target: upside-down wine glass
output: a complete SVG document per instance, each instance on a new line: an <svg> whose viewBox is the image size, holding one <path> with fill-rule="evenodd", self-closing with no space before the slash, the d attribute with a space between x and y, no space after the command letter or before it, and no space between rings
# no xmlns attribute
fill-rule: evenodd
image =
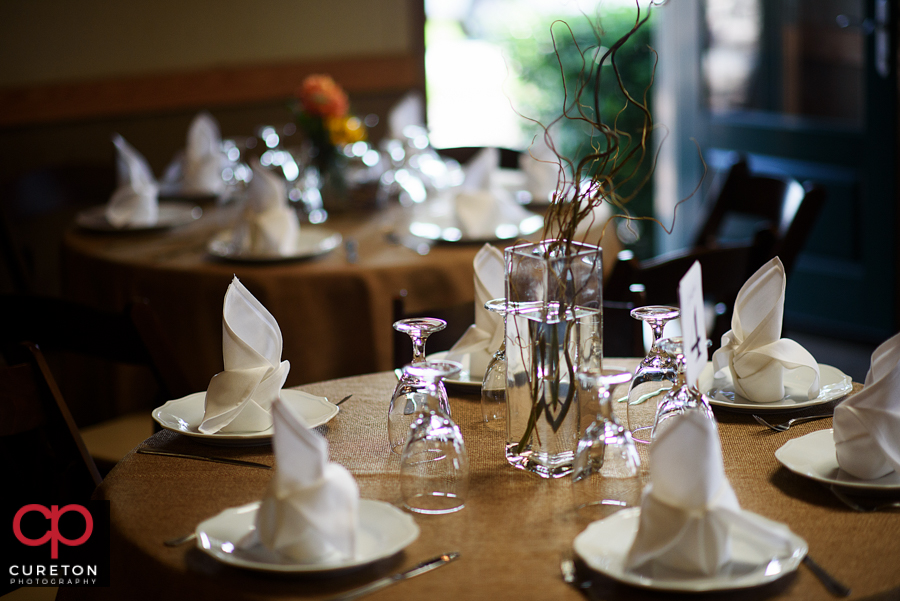
<svg viewBox="0 0 900 601"><path fill-rule="evenodd" d="M572 479L575 506L578 516L592 521L600 519L621 508L637 506L640 502L641 486L640 458L630 430L619 422L614 415L610 397L613 386L627 383L632 377L631 372L607 373L597 370L577 372L581 387L595 395L599 408L595 419L578 442L573 467Z"/></svg>
<svg viewBox="0 0 900 601"><path fill-rule="evenodd" d="M651 305L636 308L631 311L631 316L649 325L652 335L652 343L647 355L640 363L635 372L629 388L627 413L628 417L628 426L639 442L649 442L636 434L642 430L649 430L652 426L656 411L656 403L647 404L647 401L668 390L676 383L677 367L675 359L659 347L665 325L671 320L679 317L681 311L675 306Z"/></svg>
<svg viewBox="0 0 900 601"><path fill-rule="evenodd" d="M488 310L499 314L504 322L504 335L498 349L493 355L486 369L482 384L481 405L483 420L490 430L505 431L506 425L506 378L507 374L505 332L506 298L498 298L487 301L484 306Z"/></svg>
<svg viewBox="0 0 900 601"><path fill-rule="evenodd" d="M659 344L662 350L668 353L676 358L678 369L676 382L672 389L668 391L659 404L651 433L651 440L655 439L661 426L667 419L689 411L699 411L705 414L710 420L715 420L708 398L687 382L682 337L673 337L660 340ZM707 347L711 345L711 341L707 340Z"/></svg>
<svg viewBox="0 0 900 601"><path fill-rule="evenodd" d="M409 428L425 395L426 381L404 370L393 392L388 411L388 434L391 451L400 454L407 439ZM444 329L447 325L443 319L427 318L412 318L400 320L393 324L394 329L408 334L412 340L413 350L412 366L425 363L425 344L429 335ZM442 382L438 382L439 388L439 399L443 410L449 417L450 411L446 390Z"/></svg>
<svg viewBox="0 0 900 601"><path fill-rule="evenodd" d="M400 467L401 492L404 505L411 511L427 514L439 514L455 512L463 508L468 490L469 466L467 454L460 429L443 410L439 390L442 379L460 373L461 364L451 361L428 361L406 366L403 371L423 382L422 395L401 454Z"/></svg>

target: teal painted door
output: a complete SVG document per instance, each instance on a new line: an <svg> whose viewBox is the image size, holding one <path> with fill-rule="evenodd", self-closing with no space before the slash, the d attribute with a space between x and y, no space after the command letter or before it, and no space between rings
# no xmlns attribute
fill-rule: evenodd
<svg viewBox="0 0 900 601"><path fill-rule="evenodd" d="M692 123L707 162L714 170L723 167L734 150L748 155L752 170L762 173L787 173L801 180L811 179L827 189L827 202L788 283L785 318L788 327L879 342L897 331L897 159L897 0L702 0L690 11L677 12L678 1L666 7L674 20L693 19L681 25L699 36L692 47L698 63L679 68L682 84L694 80L697 105ZM696 166L681 166L680 177L696 178Z"/></svg>

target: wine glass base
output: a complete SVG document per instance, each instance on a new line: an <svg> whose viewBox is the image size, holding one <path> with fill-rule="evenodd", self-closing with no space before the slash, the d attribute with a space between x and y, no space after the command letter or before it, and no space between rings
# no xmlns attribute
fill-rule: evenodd
<svg viewBox="0 0 900 601"><path fill-rule="evenodd" d="M415 495L404 500L404 507L412 512L430 515L435 515L451 513L458 511L464 508L464 500L451 493L434 492L432 493L423 493Z"/></svg>

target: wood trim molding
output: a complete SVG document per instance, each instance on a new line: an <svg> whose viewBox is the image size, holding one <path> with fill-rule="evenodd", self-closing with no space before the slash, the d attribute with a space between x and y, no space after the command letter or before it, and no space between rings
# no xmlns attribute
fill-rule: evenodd
<svg viewBox="0 0 900 601"><path fill-rule="evenodd" d="M208 108L279 100L292 96L304 76L315 73L329 73L348 93L397 92L413 89L424 90L424 55L406 54L387 56L347 57L261 65L218 68L196 71L34 86L0 90L0 127L15 127L56 122L174 110Z"/></svg>

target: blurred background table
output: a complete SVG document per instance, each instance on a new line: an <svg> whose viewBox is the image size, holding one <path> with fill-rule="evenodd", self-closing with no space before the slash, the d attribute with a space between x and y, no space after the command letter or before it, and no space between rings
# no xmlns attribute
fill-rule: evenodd
<svg viewBox="0 0 900 601"><path fill-rule="evenodd" d="M339 232L354 247L352 252L344 246L322 256L302 260L261 263L226 261L211 257L206 250L209 238L232 223L234 207L206 207L203 217L188 226L164 232L121 234L108 234L72 229L66 233L63 247L63 293L67 297L98 308L119 310L135 296L147 299L170 339L179 363L196 390L205 390L211 377L222 370L221 328L223 296L233 276L237 276L279 322L284 338L283 358L292 362L287 386L393 368L393 334L394 300L403 295L405 312L421 312L474 300L473 258L482 245L437 243L423 256L387 237L399 223L401 206L394 206L379 212L350 213L333 216L321 226ZM614 235L609 235L604 261L610 270L619 248Z"/></svg>

